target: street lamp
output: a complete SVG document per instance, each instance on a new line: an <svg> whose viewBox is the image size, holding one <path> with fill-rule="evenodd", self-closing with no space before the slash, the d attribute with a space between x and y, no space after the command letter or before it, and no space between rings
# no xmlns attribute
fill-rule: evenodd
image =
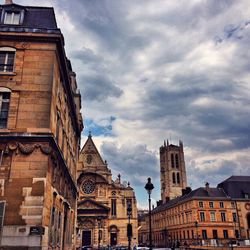
<svg viewBox="0 0 250 250"><path fill-rule="evenodd" d="M152 232L151 217L151 196L150 196L152 191L154 188L153 184L151 183L151 179L149 176L148 181L145 186L146 191L147 190L149 198L148 197L149 207L149 243L150 241L149 249L152 250Z"/></svg>
<svg viewBox="0 0 250 250"><path fill-rule="evenodd" d="M131 248L131 244L132 230L132 226L130 222L130 220L132 213L132 207L130 201L127 206L128 223L127 228L128 245L128 250L132 249Z"/></svg>

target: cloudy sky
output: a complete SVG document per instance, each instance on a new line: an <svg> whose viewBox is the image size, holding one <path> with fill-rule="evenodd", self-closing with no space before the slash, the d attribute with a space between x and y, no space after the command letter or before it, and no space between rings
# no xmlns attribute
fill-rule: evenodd
<svg viewBox="0 0 250 250"><path fill-rule="evenodd" d="M118 173L134 187L140 207L147 207L147 195L144 188L148 175L152 177L155 188L153 192L153 200L160 199L159 183L159 148L165 139L169 139L171 143L176 144L180 138L184 145L188 184L193 188L201 186L207 181L212 185L216 185L231 175L250 175L250 54L250 6L248 0L179 0L175 1L157 0L70 0L16 0L15 3L27 5L54 6L58 25L64 34L67 54L72 63L82 95L82 110L85 126L82 139L83 144L89 131L92 131L93 137L102 155L108 162L115 180Z"/></svg>

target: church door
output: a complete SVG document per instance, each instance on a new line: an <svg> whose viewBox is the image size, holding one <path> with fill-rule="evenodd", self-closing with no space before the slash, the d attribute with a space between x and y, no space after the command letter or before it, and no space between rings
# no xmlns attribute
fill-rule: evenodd
<svg viewBox="0 0 250 250"><path fill-rule="evenodd" d="M91 231L89 230L85 231L82 231L82 246L90 246L91 244Z"/></svg>
<svg viewBox="0 0 250 250"><path fill-rule="evenodd" d="M110 240L111 246L113 246L117 245L117 233L115 233L111 232L110 236Z"/></svg>

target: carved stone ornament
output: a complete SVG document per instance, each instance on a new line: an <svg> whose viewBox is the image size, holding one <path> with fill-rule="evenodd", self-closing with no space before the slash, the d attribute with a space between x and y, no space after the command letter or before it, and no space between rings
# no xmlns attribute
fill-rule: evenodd
<svg viewBox="0 0 250 250"><path fill-rule="evenodd" d="M78 222L78 226L82 228L86 228L89 229L94 228L94 221L89 219L85 219L81 218Z"/></svg>
<svg viewBox="0 0 250 250"><path fill-rule="evenodd" d="M10 143L6 146L5 150L5 154L8 154L10 150L11 151L14 151L18 149L22 154L30 154L37 148L39 148L43 154L49 155L52 151L52 148L49 146L47 146L39 144L26 144L26 145L19 143Z"/></svg>
<svg viewBox="0 0 250 250"><path fill-rule="evenodd" d="M250 203L246 203L245 206L246 210L250 210Z"/></svg>

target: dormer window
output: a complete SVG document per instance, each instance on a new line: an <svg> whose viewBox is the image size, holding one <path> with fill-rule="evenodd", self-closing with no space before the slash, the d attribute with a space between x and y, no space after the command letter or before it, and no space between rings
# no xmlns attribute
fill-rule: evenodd
<svg viewBox="0 0 250 250"><path fill-rule="evenodd" d="M11 24L16 25L20 24L21 14L20 12L5 12L4 20L4 24Z"/></svg>

